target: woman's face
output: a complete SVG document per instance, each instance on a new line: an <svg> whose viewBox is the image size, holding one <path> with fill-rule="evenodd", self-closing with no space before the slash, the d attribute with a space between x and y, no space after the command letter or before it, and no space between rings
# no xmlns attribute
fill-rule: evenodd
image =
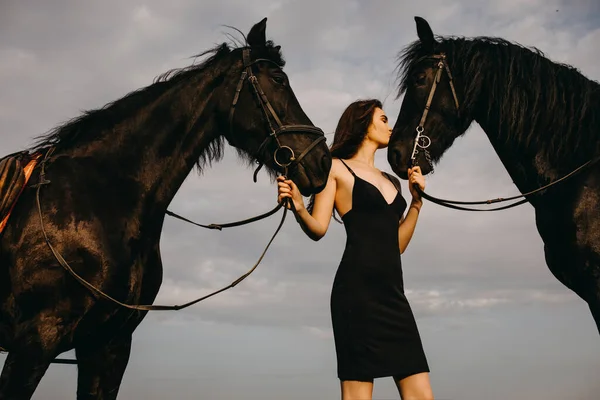
<svg viewBox="0 0 600 400"><path fill-rule="evenodd" d="M367 136L368 139L379 144L379 148L384 148L388 145L392 131L392 129L388 123L388 119L384 112L381 108L377 108L374 110L372 122L368 129Z"/></svg>

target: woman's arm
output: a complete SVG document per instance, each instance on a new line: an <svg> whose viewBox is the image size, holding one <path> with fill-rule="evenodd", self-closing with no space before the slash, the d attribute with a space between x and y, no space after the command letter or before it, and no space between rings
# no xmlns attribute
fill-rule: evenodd
<svg viewBox="0 0 600 400"><path fill-rule="evenodd" d="M290 180L286 180L281 176L277 178L278 184L278 201L280 202L287 198L292 199L295 209L295 217L305 234L313 240L317 241L323 237L326 233L331 219L334 206L337 184L334 171L336 163L333 163L325 188L319 193L315 195L312 213L309 213L305 206L301 195L296 185Z"/></svg>
<svg viewBox="0 0 600 400"><path fill-rule="evenodd" d="M403 253L406 249L412 238L417 222L420 211L423 203L421 198L414 186L415 185L419 186L423 191L425 188L425 180L421 172L420 168L419 166L409 169L409 187L412 197L411 203L405 217L400 222L398 234L399 246L400 252Z"/></svg>
<svg viewBox="0 0 600 400"><path fill-rule="evenodd" d="M401 220L398 233L399 235L399 244L400 252L403 253L406 249L413 235L415 229L422 203L421 201L416 201L413 199L408 210L405 217Z"/></svg>

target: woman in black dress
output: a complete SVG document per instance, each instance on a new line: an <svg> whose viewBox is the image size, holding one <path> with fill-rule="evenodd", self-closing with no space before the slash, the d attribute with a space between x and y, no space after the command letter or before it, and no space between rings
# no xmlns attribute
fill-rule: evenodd
<svg viewBox="0 0 600 400"><path fill-rule="evenodd" d="M387 146L392 130L379 100L360 100L349 105L340 118L331 149L334 159L326 188L314 197L307 208L296 186L289 180L278 177L278 201L288 198L293 200L297 220L305 233L315 241L325 236L334 209L340 215L346 229L347 239L345 250L334 280L331 296L331 311L342 400L371 399L374 378L393 376L403 400L417 400L433 399L429 378L429 369L413 314L404 293L403 278L400 254L405 250L413 234L423 201L412 185L417 185L424 189L425 181L418 167L409 170L409 186L412 199L407 211L407 204L401 194L398 179L380 171L374 165L375 151Z"/></svg>

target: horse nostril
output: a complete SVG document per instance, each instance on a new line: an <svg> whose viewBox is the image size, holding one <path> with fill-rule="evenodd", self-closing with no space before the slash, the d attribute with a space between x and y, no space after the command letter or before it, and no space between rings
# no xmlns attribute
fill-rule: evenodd
<svg viewBox="0 0 600 400"><path fill-rule="evenodd" d="M323 171L327 171L330 169L331 165L331 159L326 154L322 156L321 165Z"/></svg>
<svg viewBox="0 0 600 400"><path fill-rule="evenodd" d="M401 156L402 158L401 151L397 148L393 148L391 149L390 150L390 154L389 161L392 167L396 167L400 164Z"/></svg>

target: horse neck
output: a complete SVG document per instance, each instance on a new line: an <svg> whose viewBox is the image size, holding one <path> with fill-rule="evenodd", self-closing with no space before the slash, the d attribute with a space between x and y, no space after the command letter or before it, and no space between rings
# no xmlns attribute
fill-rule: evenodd
<svg viewBox="0 0 600 400"><path fill-rule="evenodd" d="M499 79L498 71L494 68L488 68L480 80L482 86L476 90L477 97L470 106L472 114L486 134L509 174L519 189L523 192L538 188L542 182L548 183L561 177L598 155L596 144L588 146L576 146L574 141L565 141L566 132L589 141L595 130L599 132L600 127L598 123L592 123L591 111L600 106L599 97L591 95L586 106L588 114L573 113L557 116L558 111L571 110L581 107L576 92L566 85L557 85L552 93L545 91L545 82L516 82L517 77L510 71L504 71L504 75L511 79ZM588 85L595 85L590 81L582 77L579 84Z"/></svg>
<svg viewBox="0 0 600 400"><path fill-rule="evenodd" d="M220 133L215 114L216 99L220 91L216 84L223 81L222 76L216 76L215 71L207 71L205 75L214 77L210 80L194 82L180 82L149 103L147 107L139 110L90 145L72 150L71 157L88 157L98 161L98 167L110 176L111 174L124 178L139 188L138 205L144 205L143 209L150 207L153 212L163 213L188 175L204 152L208 150L212 142L219 139Z"/></svg>
<svg viewBox="0 0 600 400"><path fill-rule="evenodd" d="M521 192L524 193L534 189L538 186L539 179L541 175L536 167L535 162L539 154L532 154L524 148L517 146L512 142L508 142L504 139L506 132L498 129L499 123L497 119L488 116L475 118L488 137L495 151L514 183Z"/></svg>

